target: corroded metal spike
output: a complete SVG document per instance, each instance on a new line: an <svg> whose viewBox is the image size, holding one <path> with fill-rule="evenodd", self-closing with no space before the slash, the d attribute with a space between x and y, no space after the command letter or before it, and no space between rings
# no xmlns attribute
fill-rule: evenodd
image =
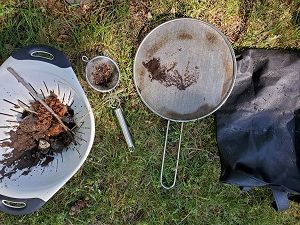
<svg viewBox="0 0 300 225"><path fill-rule="evenodd" d="M20 106L6 99L3 99L3 101L4 101L13 105L15 106L13 107L20 108Z"/></svg>
<svg viewBox="0 0 300 225"><path fill-rule="evenodd" d="M46 89L47 93L49 93L49 90L45 82L43 80L44 85Z"/></svg>
<svg viewBox="0 0 300 225"><path fill-rule="evenodd" d="M1 113L0 111L0 115L12 117L14 117L14 115L9 114L5 113Z"/></svg>
<svg viewBox="0 0 300 225"><path fill-rule="evenodd" d="M44 99L46 98L43 91L42 90L41 88L40 90Z"/></svg>

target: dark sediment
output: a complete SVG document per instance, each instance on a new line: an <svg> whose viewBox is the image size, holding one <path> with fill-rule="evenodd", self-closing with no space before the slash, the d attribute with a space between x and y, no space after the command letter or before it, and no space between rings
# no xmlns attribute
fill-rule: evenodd
<svg viewBox="0 0 300 225"><path fill-rule="evenodd" d="M69 131L65 131L62 126L46 108L36 101L30 104L31 110L37 113L32 113L25 111L23 112L21 120L16 130L11 130L8 132L9 136L9 141L3 142L0 145L2 147L8 147L12 149L10 152L3 155L4 159L0 162L3 166L0 172L0 181L5 177L9 178L19 170L24 170L22 175L27 175L33 167L40 165L43 167L47 166L54 160L54 154L62 152L73 140L73 136ZM74 122L74 112L70 107L62 103L52 91L49 96L44 101L62 120L67 127L73 128L77 125ZM44 147L40 143L44 143Z"/></svg>
<svg viewBox="0 0 300 225"><path fill-rule="evenodd" d="M185 72L182 76L176 68L177 64L176 62L173 62L168 65L161 65L160 58L153 58L147 62L143 62L144 67L147 69L150 74L149 76L151 80L151 81L156 80L160 82L162 84L167 87L174 86L178 88L180 90L184 90L193 84L198 82L197 81L199 76L199 71L195 68L194 72L189 71L189 62L186 68Z"/></svg>
<svg viewBox="0 0 300 225"><path fill-rule="evenodd" d="M105 63L103 63L95 67L95 69L92 73L92 80L95 85L98 85L107 87L108 85L112 80L113 72L111 66Z"/></svg>

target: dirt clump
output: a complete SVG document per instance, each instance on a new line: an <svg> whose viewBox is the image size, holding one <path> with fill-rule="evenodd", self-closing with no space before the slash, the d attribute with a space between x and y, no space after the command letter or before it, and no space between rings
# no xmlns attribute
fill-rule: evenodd
<svg viewBox="0 0 300 225"><path fill-rule="evenodd" d="M30 103L31 112L25 111L23 113L17 129L8 131L9 141L1 142L0 147L8 147L12 149L10 152L3 154L4 158L0 163L4 166L0 171L0 180L5 177L9 177L19 170L25 169L23 175L29 174L31 168L39 164L46 166L54 159L53 154L57 152L61 152L66 147L73 141L73 136L70 131L66 131L63 127L51 113L39 102L35 100L35 102ZM50 95L43 100L64 122L66 117L69 118L65 125L71 129L75 127L76 125L74 121L74 111L68 106L62 103L54 92L50 92Z"/></svg>
<svg viewBox="0 0 300 225"><path fill-rule="evenodd" d="M92 80L95 85L97 85L107 87L108 85L112 80L113 74L112 67L109 65L105 63L103 63L101 64L96 66L93 72L92 73Z"/></svg>
<svg viewBox="0 0 300 225"><path fill-rule="evenodd" d="M151 9L151 4L149 0L131 0L130 2L129 11L131 20L130 21L129 27L132 33L132 37L138 42L140 42L139 37L138 39L139 34L143 29L152 19Z"/></svg>
<svg viewBox="0 0 300 225"><path fill-rule="evenodd" d="M75 205L72 205L69 211L69 215L71 215L72 216L77 214L81 212L80 211L87 207L88 207L88 201L84 199L79 199L81 200L77 200L74 204Z"/></svg>

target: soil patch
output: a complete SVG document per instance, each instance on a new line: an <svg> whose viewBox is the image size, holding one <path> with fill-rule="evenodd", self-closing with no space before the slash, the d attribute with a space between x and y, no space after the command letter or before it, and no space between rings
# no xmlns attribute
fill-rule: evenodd
<svg viewBox="0 0 300 225"><path fill-rule="evenodd" d="M228 38L231 43L237 42L240 38L246 31L248 26L248 20L250 15L249 15L254 6L254 2L245 0L240 3L239 11L237 14L229 16L229 18L226 17L228 17L228 13L227 13L221 8L216 11L217 12L207 14L206 19L212 23L222 31ZM209 4L213 7L214 3L212 2Z"/></svg>
<svg viewBox="0 0 300 225"><path fill-rule="evenodd" d="M81 200L76 201L71 207L69 211L69 215L73 216L79 214L81 210L82 210L87 207L88 207L88 201L84 199L79 199Z"/></svg>
<svg viewBox="0 0 300 225"><path fill-rule="evenodd" d="M134 0L130 1L129 12L130 10L130 25L129 25L132 32L132 36L135 41L139 42L141 40L135 40L138 39L139 33L144 26L152 19L152 16L150 8L150 1L148 0L143 0L139 1L137 0Z"/></svg>

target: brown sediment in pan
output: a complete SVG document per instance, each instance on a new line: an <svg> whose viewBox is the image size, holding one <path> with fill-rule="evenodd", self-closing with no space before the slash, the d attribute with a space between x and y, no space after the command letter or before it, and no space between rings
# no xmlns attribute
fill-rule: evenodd
<svg viewBox="0 0 300 225"><path fill-rule="evenodd" d="M156 80L158 81L166 87L174 86L178 89L180 90L184 90L195 83L197 83L197 81L199 77L199 68L190 69L189 66L190 68L189 62L187 63L186 68L184 74L180 74L178 70L176 69L177 63L178 62L171 62L170 64L166 65L162 65L161 62L160 58L153 58L148 61L142 63L145 68L147 69L150 74L149 76L151 80L151 81Z"/></svg>
<svg viewBox="0 0 300 225"><path fill-rule="evenodd" d="M50 162L52 162L54 158L54 154L61 153L74 139L73 135L70 131L66 131L53 115L39 102L35 101L29 105L32 112L24 111L20 120L17 129L13 129L8 132L9 136L9 140L1 143L0 147L8 147L12 149L11 151L3 155L4 159L0 162L3 166L0 172L0 180L5 177L9 178L19 170L23 171L22 175L27 175L33 167L40 164L43 167L48 166ZM44 101L61 119L66 126L71 129L75 127L76 125L74 121L74 112L70 106L63 104L53 92L50 92L50 95L45 98Z"/></svg>

